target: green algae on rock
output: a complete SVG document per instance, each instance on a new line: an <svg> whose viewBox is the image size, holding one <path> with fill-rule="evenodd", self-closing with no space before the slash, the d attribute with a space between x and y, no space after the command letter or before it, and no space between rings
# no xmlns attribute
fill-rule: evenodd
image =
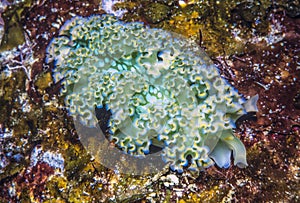
<svg viewBox="0 0 300 203"><path fill-rule="evenodd" d="M152 3L154 4L150 4L147 8L146 7L144 13L147 20L152 23L156 23L160 22L166 18L167 18L168 14L170 13L169 8L169 7L163 4L157 3Z"/></svg>
<svg viewBox="0 0 300 203"><path fill-rule="evenodd" d="M78 16L67 22L62 28L58 37L53 39L47 49L47 62L55 61L54 80L63 84L62 94L66 95L65 102L70 115L88 127L95 127L97 123L95 112L95 107L104 107L110 111L112 115L109 121L110 139L126 153L137 156L144 156L149 153L151 144L162 148L162 159L166 162L170 162L170 168L181 173L184 167L193 170L199 170L211 166L214 162L221 167L229 167L231 154L233 152L234 164L243 167L247 165L245 148L241 141L232 134L234 123L238 117L245 113L243 106L243 100L234 88L221 78L216 68L201 48L187 39L160 29L153 29L146 27L141 23L124 23L109 15L95 16L87 18Z"/></svg>

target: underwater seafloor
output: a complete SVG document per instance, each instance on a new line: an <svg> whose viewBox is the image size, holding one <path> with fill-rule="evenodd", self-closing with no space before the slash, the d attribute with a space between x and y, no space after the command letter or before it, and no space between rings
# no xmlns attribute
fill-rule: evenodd
<svg viewBox="0 0 300 203"><path fill-rule="evenodd" d="M1 0L0 5L0 138L0 202L300 202L300 75L300 1L228 1L213 1L209 0L181 1L158 0L154 1L136 0L116 2L113 8L109 8L111 1L27 0ZM61 84L53 82L53 65L45 63L46 48L52 38L58 35L59 29L64 22L76 15L87 16L112 12L124 21L140 21L151 27L160 28L181 34L196 41L207 53L219 69L222 76L246 98L259 94L257 113L239 121L234 133L246 146L248 167L244 168L234 166L224 169L213 166L196 174L185 169L181 174L167 168L157 174L138 176L123 174L105 167L95 160L82 145L74 127L73 121L64 107L64 101L60 96ZM102 115L101 119L108 120L107 115Z"/></svg>

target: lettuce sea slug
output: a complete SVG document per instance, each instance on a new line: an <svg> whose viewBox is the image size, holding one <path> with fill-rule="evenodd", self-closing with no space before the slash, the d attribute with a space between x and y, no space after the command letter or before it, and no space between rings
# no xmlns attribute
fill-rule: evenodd
<svg viewBox="0 0 300 203"><path fill-rule="evenodd" d="M61 29L58 37L53 39L47 49L47 62L55 62L54 77L55 82L62 82L63 86L62 92L65 96L65 101L69 114L86 126L93 127L98 124L95 114L95 107L106 107L112 114L108 124L110 140L126 153L138 156L144 156L148 154L150 145L159 146L162 150L162 159L170 164L171 169L182 172L183 168L194 170L200 170L215 163L220 167L229 167L232 153L234 160L234 164L240 167L247 166L245 148L241 141L233 135L233 130L236 119L245 113L243 105L244 101L234 88L221 78L216 68L201 48L187 39L161 29L154 29L146 27L141 23L124 23L109 15L87 17L76 17L66 23Z"/></svg>

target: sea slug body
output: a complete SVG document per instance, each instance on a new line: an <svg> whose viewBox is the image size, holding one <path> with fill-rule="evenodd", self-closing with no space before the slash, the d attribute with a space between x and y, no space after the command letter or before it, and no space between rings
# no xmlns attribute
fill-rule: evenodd
<svg viewBox="0 0 300 203"><path fill-rule="evenodd" d="M76 17L69 21L61 28L59 36L52 40L47 49L47 62L55 61L54 78L56 82L62 81L63 87L62 92L65 96L65 102L70 115L79 120L83 124L90 127L97 125L97 120L95 114L95 107L106 107L112 114L109 122L110 138L121 149L126 153L138 156L148 155L151 145L161 146L162 150L162 159L166 162L170 162L171 169L181 172L186 168L193 170L200 170L210 166L215 163L220 167L229 167L231 155L233 151L234 163L240 167L247 166L245 148L241 141L233 135L232 129L237 118L245 113L243 105L244 101L235 89L222 79L216 68L202 49L189 40L164 30L145 27L141 22L125 23L109 15L85 17Z"/></svg>

